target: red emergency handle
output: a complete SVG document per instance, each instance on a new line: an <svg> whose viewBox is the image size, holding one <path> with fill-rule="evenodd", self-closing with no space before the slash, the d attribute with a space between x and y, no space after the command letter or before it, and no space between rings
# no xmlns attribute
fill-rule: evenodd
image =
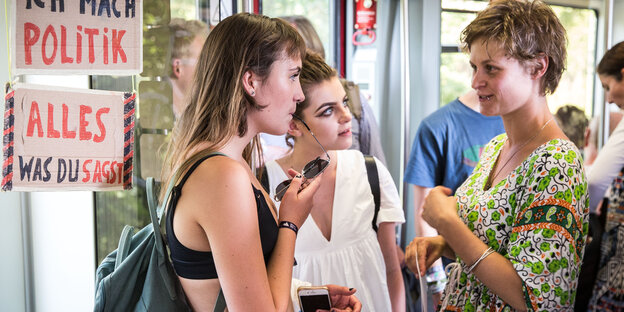
<svg viewBox="0 0 624 312"><path fill-rule="evenodd" d="M376 24L376 6L377 0L355 0L355 22L354 29L356 29L353 35L352 40L354 45L365 45L372 44L375 40L376 36L375 32ZM366 35L372 40L361 42L357 40L359 35Z"/></svg>

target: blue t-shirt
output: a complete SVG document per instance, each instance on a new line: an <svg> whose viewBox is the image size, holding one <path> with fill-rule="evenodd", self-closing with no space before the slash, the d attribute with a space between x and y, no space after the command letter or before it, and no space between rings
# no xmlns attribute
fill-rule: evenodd
<svg viewBox="0 0 624 312"><path fill-rule="evenodd" d="M472 172L478 161L484 146L495 136L505 132L501 118L497 116L489 117L478 113L456 99L425 118L420 125L413 143L409 161L405 173L405 181L411 184L429 188L441 185L445 186L455 191Z"/></svg>

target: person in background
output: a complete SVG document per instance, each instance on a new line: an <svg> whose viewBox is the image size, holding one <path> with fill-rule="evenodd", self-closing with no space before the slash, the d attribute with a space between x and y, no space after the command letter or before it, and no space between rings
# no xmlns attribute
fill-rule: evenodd
<svg viewBox="0 0 624 312"><path fill-rule="evenodd" d="M349 104L352 114L356 117L352 125L352 133L353 137L351 149L360 150L363 154L377 157L381 162L385 164L385 156L381 143L379 128L372 110L365 95L360 92L358 86L346 80L341 80L349 98ZM310 21L305 16L286 16L281 18L285 20L298 30L304 39L307 48L317 53L325 59L325 53L323 45L316 31ZM267 141L267 145L269 150L265 158L267 160L276 159L272 156L280 153L277 149L271 146L276 146L283 151L281 156L285 155L289 148L282 138L274 138L264 135L261 137Z"/></svg>
<svg viewBox="0 0 624 312"><path fill-rule="evenodd" d="M598 154L598 140L600 121L600 116L594 116L591 120L587 129L586 128L584 143L585 141L584 154L584 164L586 171L589 177L590 175L591 168ZM618 125L622 119L624 115L621 111L612 111L608 113L610 117L609 122L609 136L611 136Z"/></svg>
<svg viewBox="0 0 624 312"><path fill-rule="evenodd" d="M441 234L436 237L416 237L407 248L407 262L414 271L418 260L420 267L428 267L442 255L457 261L450 265L449 281L443 293L439 309L443 311L507 311L569 311L573 308L578 276L587 235L588 205L587 186L580 152L556 124L547 104L546 95L555 91L565 67L566 53L566 35L565 30L551 8L541 1L509 0L494 0L462 31L461 41L470 55L470 64L473 69L472 86L478 93L481 113L487 116L501 115L506 132L494 138L486 146L474 171L453 195L450 189L439 186L430 191L423 206L422 218Z"/></svg>
<svg viewBox="0 0 624 312"><path fill-rule="evenodd" d="M599 151L588 178L590 202L590 208L593 212L597 210L600 202L603 198L607 189L617 175L624 166L624 123L620 122L601 150ZM605 53L597 68L597 72L606 94L605 100L610 103L614 103L622 110L624 110L624 41L615 45Z"/></svg>
<svg viewBox="0 0 624 312"><path fill-rule="evenodd" d="M209 35L201 51L187 106L175 127L168 150L163 181L177 183L167 207L166 222L166 234L173 265L191 308L195 311L211 311L223 296L229 311L292 311L291 288L295 243L298 232L314 203L313 197L320 184L320 179L307 183L302 190L302 175L292 170L288 172L293 179L283 198L281 210L277 212L250 168L251 150L258 147L256 138L260 132L279 134L286 133L297 103L305 99L298 79L301 68L301 60L305 55L305 45L296 30L282 20L244 13L230 16L219 23ZM354 295L355 289L328 285L335 308L359 310L361 305Z"/></svg>
<svg viewBox="0 0 624 312"><path fill-rule="evenodd" d="M185 107L186 99L192 83L194 73L201 50L209 33L208 26L203 22L196 20L186 20L178 18L173 18L169 25L171 36L171 45L170 70L169 77L171 82L173 93L173 109L175 120L179 119Z"/></svg>
<svg viewBox="0 0 624 312"><path fill-rule="evenodd" d="M591 288L591 296L584 306L578 307L590 311L624 311L624 282L623 278L624 266L622 259L624 252L624 220L621 215L624 210L624 122L619 122L596 158L589 177L589 187L592 213L599 217L600 222L591 224L594 228L598 228L596 238L589 243L591 247L598 245L597 252L590 259L598 262L594 276L595 280ZM624 42L620 42L609 49L602 58L597 67L597 73L605 92L605 100L609 103L615 103L622 111L624 107ZM587 296L588 289L583 287L583 295Z"/></svg>
<svg viewBox="0 0 624 312"><path fill-rule="evenodd" d="M479 101L476 91L472 90L444 106L424 119L420 124L415 136L405 174L406 183L412 184L414 189L415 229L416 236L425 236L434 237L439 233L422 219L422 207L426 197L431 189L436 186L444 186L448 188L454 193L461 183L471 174L479 159L485 145L494 137L505 131L502 120L499 116L484 116L479 111ZM432 267L427 270L426 278L429 285L429 289L433 296L433 306L437 306L442 291L446 284L446 275L444 271L442 260L437 260Z"/></svg>
<svg viewBox="0 0 624 312"><path fill-rule="evenodd" d="M335 70L325 63L321 56L309 50L303 61L300 78L305 100L298 103L286 137L294 142L292 151L285 157L267 162L265 171L271 196L281 210L285 202L279 202L280 188L278 184L288 178L287 173L294 168L303 168L305 164L315 159L329 159L329 165L320 179L320 184L310 214L299 233L295 254L297 262L293 275L298 279L318 284L339 284L357 288L363 311L405 311L405 294L401 271L395 248L395 223L404 223L404 218L397 190L387 169L378 159L374 159L377 167L380 193L380 207L375 224L379 229L372 228L375 207L363 154L356 150L347 150L352 144L351 126L352 118L346 102L347 97Z"/></svg>
<svg viewBox="0 0 624 312"><path fill-rule="evenodd" d="M589 121L583 110L573 105L565 105L558 108L554 115L555 120L566 136L576 145L579 150L583 151L585 144L585 132L588 126Z"/></svg>

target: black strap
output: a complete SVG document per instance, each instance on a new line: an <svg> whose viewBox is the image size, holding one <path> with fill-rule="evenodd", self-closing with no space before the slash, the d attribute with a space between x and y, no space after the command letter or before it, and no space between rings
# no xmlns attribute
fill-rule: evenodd
<svg viewBox="0 0 624 312"><path fill-rule="evenodd" d="M264 164L262 167L258 168L257 174L258 179L259 179L262 186L267 193L270 194L270 187L268 175L266 166Z"/></svg>
<svg viewBox="0 0 624 312"><path fill-rule="evenodd" d="M226 156L225 154L218 152L214 152L202 157L193 164L187 171L181 181L177 185L177 187L181 188L185 183L186 181L197 167L205 160L214 156Z"/></svg>
<svg viewBox="0 0 624 312"><path fill-rule="evenodd" d="M373 194L375 207L374 216L372 222L372 226L376 233L378 229L376 224L378 215L380 208L380 191L378 173L376 164L375 160L373 156L366 155L364 156L368 180L372 194Z"/></svg>
<svg viewBox="0 0 624 312"><path fill-rule="evenodd" d="M225 154L218 152L214 152L202 157L193 164L188 170L180 182L176 187L180 190L186 181L198 166L205 160L214 156L226 156ZM224 311L227 305L226 304L223 292L224 291L220 288L219 294L214 307L213 312L220 312Z"/></svg>
<svg viewBox="0 0 624 312"><path fill-rule="evenodd" d="M223 291L224 290L220 289L218 297L215 303L215 305L213 311L216 312L221 312L225 311L226 305L225 299L224 296Z"/></svg>

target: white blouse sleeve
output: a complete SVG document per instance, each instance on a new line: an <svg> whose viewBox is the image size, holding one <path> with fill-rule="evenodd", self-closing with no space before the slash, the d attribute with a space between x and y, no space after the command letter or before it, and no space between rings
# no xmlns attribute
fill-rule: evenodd
<svg viewBox="0 0 624 312"><path fill-rule="evenodd" d="M590 202L589 208L593 213L604 196L607 189L613 180L624 166L624 122L620 122L604 146L599 152L597 157L594 162L588 178L588 187Z"/></svg>
<svg viewBox="0 0 624 312"><path fill-rule="evenodd" d="M377 226L383 222L405 223L405 219L399 195L395 184L387 168L375 157L379 179L381 197L380 195L380 210L377 219Z"/></svg>

